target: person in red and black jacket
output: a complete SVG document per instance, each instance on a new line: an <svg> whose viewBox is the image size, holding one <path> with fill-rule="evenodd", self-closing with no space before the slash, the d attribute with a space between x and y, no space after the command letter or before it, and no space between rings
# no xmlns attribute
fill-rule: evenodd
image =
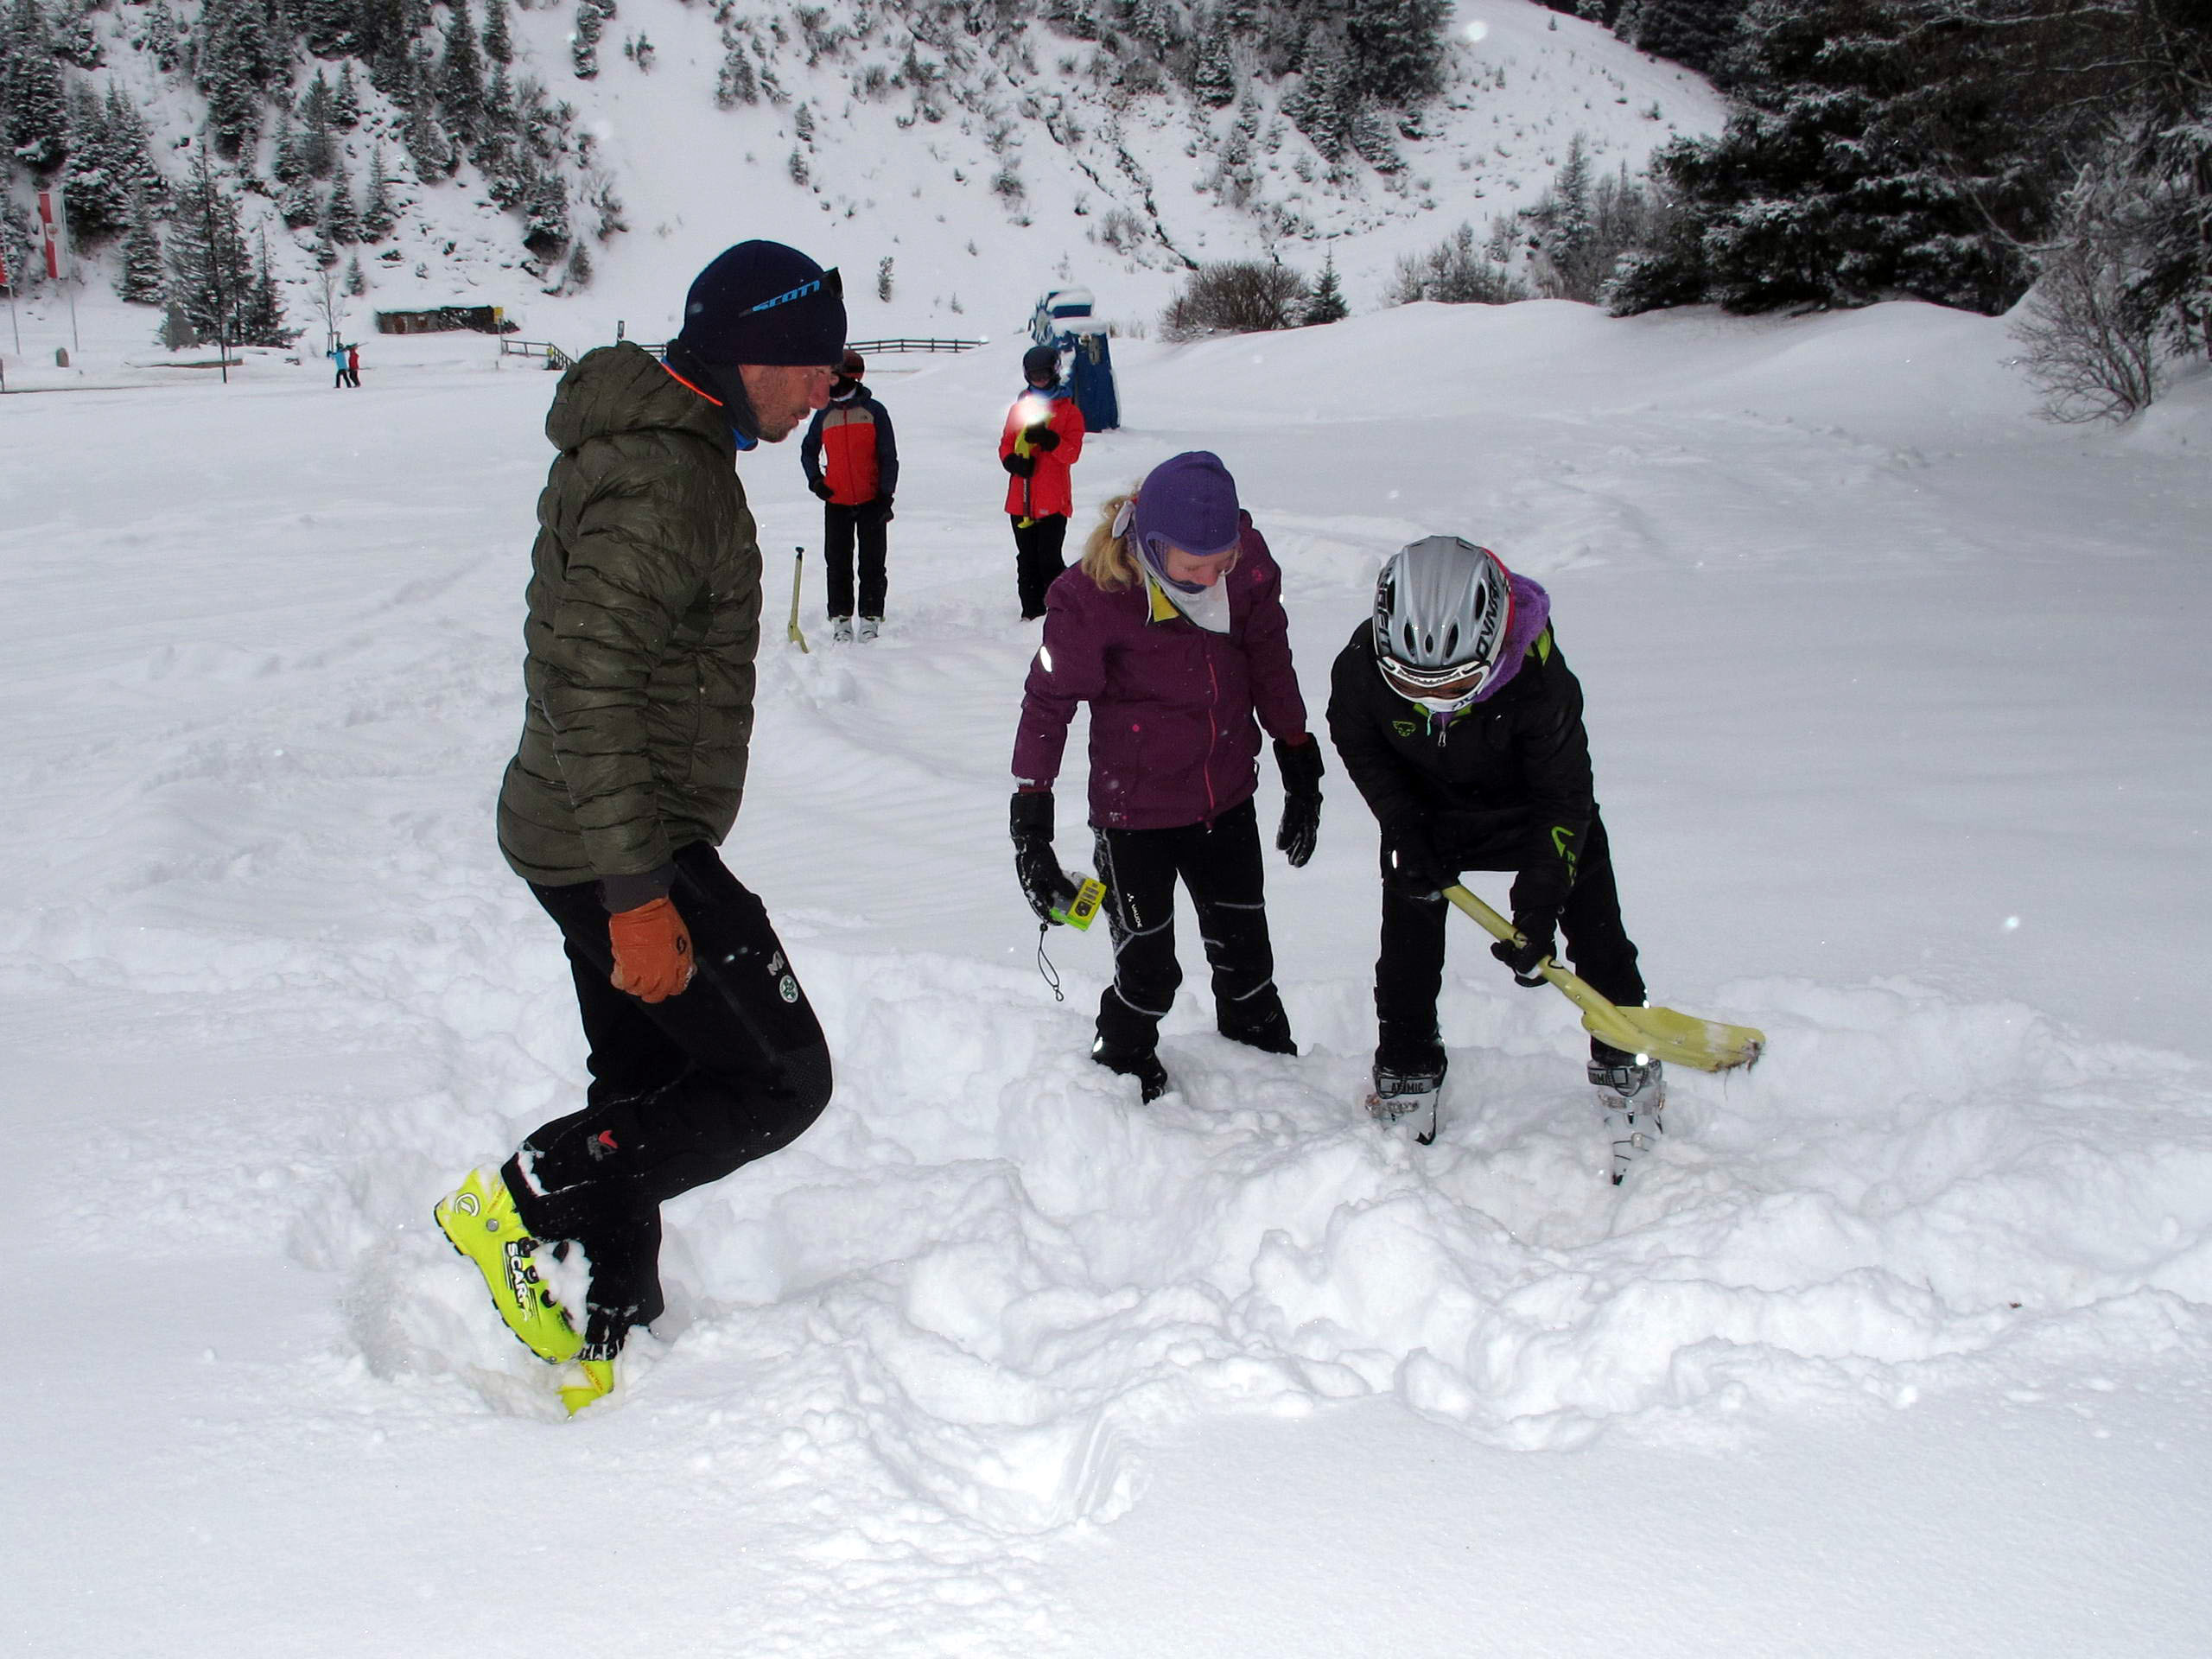
<svg viewBox="0 0 2212 1659"><path fill-rule="evenodd" d="M1312 855L1320 815L1321 748L1308 732L1280 596L1281 574L1217 456L1191 451L1157 466L1134 495L1108 501L1081 563L1052 583L1039 650L1027 679L1013 760L1017 787L1009 809L1018 880L1040 922L1054 923L1077 894L1053 852L1053 785L1077 705L1090 704L1090 816L1115 954L1115 979L1101 998L1092 1058L1137 1080L1147 1102L1170 1086L1156 1051L1158 1028L1181 982L1174 947L1174 893L1179 879L1194 904L1211 973L1218 1030L1264 1052L1297 1052L1274 975L1255 801L1262 728L1271 735L1286 796L1276 844L1296 868Z"/></svg>
<svg viewBox="0 0 2212 1659"><path fill-rule="evenodd" d="M1080 455L1086 429L1082 414L1059 373L1058 352L1040 345L1024 354L1023 369L1027 388L1009 409L998 448L1001 464L1011 477L1005 507L1012 521L1017 551L1017 586L1024 621L1045 615L1047 590L1065 568L1063 549L1067 522L1073 507L1070 470Z"/></svg>
<svg viewBox="0 0 2212 1659"><path fill-rule="evenodd" d="M802 442L800 456L810 490L825 503L824 556L828 575L828 612L835 640L852 641L855 611L854 553L857 537L860 573L857 608L861 641L877 638L887 591L887 531L899 474L895 437L888 414L861 382L865 364L860 353L847 347L827 406L817 412Z"/></svg>

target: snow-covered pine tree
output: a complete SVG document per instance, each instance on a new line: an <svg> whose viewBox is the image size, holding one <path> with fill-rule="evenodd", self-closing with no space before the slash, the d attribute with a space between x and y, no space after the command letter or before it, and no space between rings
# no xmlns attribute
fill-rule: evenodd
<svg viewBox="0 0 2212 1659"><path fill-rule="evenodd" d="M755 105L760 99L760 83L753 67L747 35L726 23L721 31L724 55L718 72L715 102L725 111L741 104Z"/></svg>
<svg viewBox="0 0 2212 1659"><path fill-rule="evenodd" d="M505 0L486 0L485 23L482 35L482 46L485 58L495 66L505 66L512 63L513 56L512 29Z"/></svg>
<svg viewBox="0 0 2212 1659"><path fill-rule="evenodd" d="M355 253L349 261L344 282L344 289L346 294L357 297L366 293L368 283L359 255Z"/></svg>
<svg viewBox="0 0 2212 1659"><path fill-rule="evenodd" d="M461 148L472 149L481 140L485 115L485 89L483 60L467 0L454 0L436 82L439 108L445 125Z"/></svg>
<svg viewBox="0 0 2212 1659"><path fill-rule="evenodd" d="M330 240L338 246L352 246L362 238L362 225L345 167L341 160L335 168L324 220Z"/></svg>
<svg viewBox="0 0 2212 1659"><path fill-rule="evenodd" d="M362 239L370 243L380 242L391 234L397 220L397 207L393 199L391 181L386 169L383 147L379 143L372 149L365 198L360 217Z"/></svg>
<svg viewBox="0 0 2212 1659"><path fill-rule="evenodd" d="M1198 31L1196 65L1193 74L1193 89L1201 102L1210 108L1221 109L1236 101L1238 88L1231 38L1217 15L1203 22Z"/></svg>
<svg viewBox="0 0 2212 1659"><path fill-rule="evenodd" d="M297 108L298 128L296 143L298 160L309 175L318 180L328 178L340 154L340 143L335 134L336 99L322 69L318 67L302 95Z"/></svg>
<svg viewBox="0 0 2212 1659"><path fill-rule="evenodd" d="M91 0L60 0L52 16L52 36L56 53L64 61L87 71L102 67L105 61L103 44L92 20Z"/></svg>
<svg viewBox="0 0 2212 1659"><path fill-rule="evenodd" d="M0 32L0 131L15 158L35 171L44 172L60 164L68 150L69 105L47 20L38 0L16 0Z"/></svg>
<svg viewBox="0 0 2212 1659"><path fill-rule="evenodd" d="M239 344L279 347L289 346L297 337L297 331L286 327L281 290L272 274L264 232L259 238L258 257L240 313L237 340Z"/></svg>
<svg viewBox="0 0 2212 1659"><path fill-rule="evenodd" d="M121 162L103 104L88 84L79 83L70 95L67 167L61 178L68 221L73 235L94 245L125 230L130 221L131 194L127 168Z"/></svg>
<svg viewBox="0 0 2212 1659"><path fill-rule="evenodd" d="M147 9L140 40L143 50L150 56L156 68L165 74L176 73L183 55L185 34L166 0L156 0Z"/></svg>
<svg viewBox="0 0 2212 1659"><path fill-rule="evenodd" d="M209 104L207 127L219 154L229 158L252 150L261 131L264 90L277 85L287 68L286 52L273 35L269 12L260 0L204 0L197 28L198 86Z"/></svg>
<svg viewBox="0 0 2212 1659"><path fill-rule="evenodd" d="M1325 257L1324 270L1310 292L1300 320L1301 326L1319 326L1334 322L1349 316L1349 311L1334 265L1332 249Z"/></svg>
<svg viewBox="0 0 2212 1659"><path fill-rule="evenodd" d="M1452 10L1450 0L1366 0L1344 12L1343 29L1348 55L1349 92L1358 101L1412 109L1441 91L1446 57L1445 31Z"/></svg>
<svg viewBox="0 0 2212 1659"><path fill-rule="evenodd" d="M159 304L164 296L165 273L162 249L154 211L145 194L142 191L134 199L130 225L121 246L121 267L115 290L124 302L143 304Z"/></svg>
<svg viewBox="0 0 2212 1659"><path fill-rule="evenodd" d="M533 176L524 200L525 223L523 245L537 257L545 261L557 257L569 245L571 237L566 182L557 171L549 169Z"/></svg>
<svg viewBox="0 0 2212 1659"><path fill-rule="evenodd" d="M169 222L166 300L190 330L194 341L238 338L237 323L254 274L235 199L224 187L206 147L196 149Z"/></svg>
<svg viewBox="0 0 2212 1659"><path fill-rule="evenodd" d="M577 0L574 28L571 36L571 58L573 72L577 79L589 80L598 74L597 46L602 34L607 14L603 12L598 0Z"/></svg>
<svg viewBox="0 0 2212 1659"><path fill-rule="evenodd" d="M1899 293L1993 313L2005 309L2026 284L2025 263L1988 213L2003 186L1974 200L1982 168L2010 166L1993 125L2003 118L1958 52L1959 35L1916 29L1910 0L1753 0L1740 25L1741 103L1719 137L1676 140L1655 158L1655 173L1678 195L1694 232L1640 271L1644 290L1694 294L1743 312L1792 305L1852 305ZM1696 260L1694 270L1670 268L1683 257Z"/></svg>
<svg viewBox="0 0 2212 1659"><path fill-rule="evenodd" d="M332 97L331 123L339 130L350 131L358 127L362 118L359 88L355 79L353 60L349 57L341 66L340 76Z"/></svg>

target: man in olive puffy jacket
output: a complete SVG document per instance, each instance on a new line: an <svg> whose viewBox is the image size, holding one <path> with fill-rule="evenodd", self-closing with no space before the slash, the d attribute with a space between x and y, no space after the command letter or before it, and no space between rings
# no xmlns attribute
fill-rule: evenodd
<svg viewBox="0 0 2212 1659"><path fill-rule="evenodd" d="M601 1392L626 1332L662 1312L658 1263L662 1203L786 1145L814 1121L830 1099L832 1070L821 1030L760 903L717 857L741 800L753 720L762 569L754 524L734 466L738 452L783 439L823 404L843 349L845 319L836 273L777 243L733 246L699 275L664 365L632 343L590 352L563 375L546 427L558 454L540 499L527 601L524 729L498 799L499 844L563 931L590 1055L585 1105L532 1131L495 1177L480 1171L438 1207L439 1224L481 1269L507 1323L542 1358L595 1362ZM540 1269L572 1243L588 1259L589 1287L581 1323L553 1303Z"/></svg>

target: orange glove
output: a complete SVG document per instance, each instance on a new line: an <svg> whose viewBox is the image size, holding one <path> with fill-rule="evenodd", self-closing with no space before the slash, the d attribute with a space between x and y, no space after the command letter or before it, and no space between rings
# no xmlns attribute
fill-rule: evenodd
<svg viewBox="0 0 2212 1659"><path fill-rule="evenodd" d="M671 899L664 896L609 917L609 931L614 963L610 982L616 988L652 1005L681 994L689 985L695 969L690 937Z"/></svg>

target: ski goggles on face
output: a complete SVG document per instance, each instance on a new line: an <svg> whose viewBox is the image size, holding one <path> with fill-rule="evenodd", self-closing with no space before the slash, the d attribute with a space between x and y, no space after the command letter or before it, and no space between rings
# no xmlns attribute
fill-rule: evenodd
<svg viewBox="0 0 2212 1659"><path fill-rule="evenodd" d="M824 292L834 297L842 299L842 279L839 268L832 267L823 271L821 276L792 289L755 304L739 315L748 315L764 312Z"/></svg>
<svg viewBox="0 0 2212 1659"><path fill-rule="evenodd" d="M1389 658L1378 659L1378 667L1386 682L1401 695L1413 700L1447 700L1471 696L1481 690L1496 672L1496 664L1459 664L1431 668L1406 664Z"/></svg>

